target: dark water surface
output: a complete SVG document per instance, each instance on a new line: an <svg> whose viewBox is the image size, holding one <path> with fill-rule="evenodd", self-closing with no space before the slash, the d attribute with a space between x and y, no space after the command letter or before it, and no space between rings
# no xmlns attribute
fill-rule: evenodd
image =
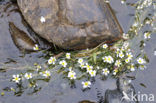
<svg viewBox="0 0 156 103"><path fill-rule="evenodd" d="M76 83L76 88L70 88L67 81L63 79L60 75L53 73L52 79L51 79L49 83L43 82L38 83L40 84L42 88L40 92L36 93L31 93L34 91L32 90L28 90L24 91L22 95L18 97L14 96L15 95L11 92L5 93L5 95L4 96L0 96L0 103L77 103L80 101L85 100L96 101L94 102L101 101L99 100L103 97L100 96L104 96L105 90L109 89L113 89L112 90L116 88L116 80L112 79L109 79L105 81L99 80L101 79L96 79L96 80L95 84L93 84L91 89L84 92L80 89L82 88L80 81ZM36 62L43 64L45 60L43 57L44 54L42 52L34 53L23 55L15 45L11 37L9 30L9 23L10 21L14 23L19 28L29 34L28 30L23 23L22 20L20 13L19 13L16 5L8 2L1 2L0 5L0 92L2 92L1 89L7 86L14 86L13 84L9 82L9 81L13 74L16 74L28 68L32 68L29 66L33 66L33 63ZM148 42L146 44L145 50L150 59L150 63L147 65L147 69L143 71L138 71L132 74L128 74L136 77L136 79L132 81L133 85L136 89L136 93L140 92L144 94L146 93L149 94L153 94L156 96L156 61L156 56L154 56L154 51L156 48L156 35L152 35L151 40ZM111 5L114 10L116 14L120 24L124 31L125 32L127 32L134 19L133 14L134 16L134 8L130 7L131 6L122 5L119 0L111 0ZM133 2L138 1L136 0L127 0ZM140 85L142 84L146 85L144 86ZM145 102L140 102L143 103L147 103Z"/></svg>

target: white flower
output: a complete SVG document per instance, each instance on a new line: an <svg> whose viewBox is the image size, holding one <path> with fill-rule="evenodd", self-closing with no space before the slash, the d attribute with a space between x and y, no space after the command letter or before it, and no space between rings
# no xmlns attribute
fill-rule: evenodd
<svg viewBox="0 0 156 103"><path fill-rule="evenodd" d="M106 68L105 68L101 71L104 71L102 73L106 76L111 72Z"/></svg>
<svg viewBox="0 0 156 103"><path fill-rule="evenodd" d="M71 70L71 71L68 72L68 78L72 79L70 80L76 79L76 73L75 72Z"/></svg>
<svg viewBox="0 0 156 103"><path fill-rule="evenodd" d="M103 44L103 48L105 49L109 46L107 44Z"/></svg>
<svg viewBox="0 0 156 103"><path fill-rule="evenodd" d="M133 26L136 27L138 26L138 22L134 22Z"/></svg>
<svg viewBox="0 0 156 103"><path fill-rule="evenodd" d="M156 57L156 51L155 49L154 54Z"/></svg>
<svg viewBox="0 0 156 103"><path fill-rule="evenodd" d="M46 21L46 19L42 16L41 15L40 21L41 23L45 23Z"/></svg>
<svg viewBox="0 0 156 103"><path fill-rule="evenodd" d="M89 73L91 77L95 77L96 75L96 71L94 70L90 70Z"/></svg>
<svg viewBox="0 0 156 103"><path fill-rule="evenodd" d="M72 71L72 67L69 67L69 71Z"/></svg>
<svg viewBox="0 0 156 103"><path fill-rule="evenodd" d="M102 58L104 62L110 63L110 64L114 62L114 59L110 56L106 56Z"/></svg>
<svg viewBox="0 0 156 103"><path fill-rule="evenodd" d="M87 62L86 65L87 73L89 73L93 68L93 66L90 66Z"/></svg>
<svg viewBox="0 0 156 103"><path fill-rule="evenodd" d="M83 62L82 64L81 62L80 67L82 69L86 67Z"/></svg>
<svg viewBox="0 0 156 103"><path fill-rule="evenodd" d="M101 67L97 66L97 70L101 69L99 68Z"/></svg>
<svg viewBox="0 0 156 103"><path fill-rule="evenodd" d="M120 58L123 58L124 56L123 52L120 52L119 55Z"/></svg>
<svg viewBox="0 0 156 103"><path fill-rule="evenodd" d="M27 79L31 79L32 77L32 73L27 73L23 76Z"/></svg>
<svg viewBox="0 0 156 103"><path fill-rule="evenodd" d="M123 33L123 37L124 39L128 39L129 38L129 34Z"/></svg>
<svg viewBox="0 0 156 103"><path fill-rule="evenodd" d="M150 32L145 32L144 35L145 40L146 39L150 39L151 37L150 38L151 34Z"/></svg>
<svg viewBox="0 0 156 103"><path fill-rule="evenodd" d="M40 69L43 68L39 65L37 65L37 69Z"/></svg>
<svg viewBox="0 0 156 103"><path fill-rule="evenodd" d="M144 1L142 5L146 7L147 7L152 5L152 0L144 0Z"/></svg>
<svg viewBox="0 0 156 103"><path fill-rule="evenodd" d="M122 61L118 60L115 62L115 66L120 67L122 63L120 62Z"/></svg>
<svg viewBox="0 0 156 103"><path fill-rule="evenodd" d="M119 57L120 49L118 47L116 50L117 57Z"/></svg>
<svg viewBox="0 0 156 103"><path fill-rule="evenodd" d="M38 49L39 51L39 47L36 43L35 46L34 45L33 50L37 51Z"/></svg>
<svg viewBox="0 0 156 103"><path fill-rule="evenodd" d="M85 81L87 82L82 82L83 88L83 89L88 88L90 88L91 84L91 82L89 81Z"/></svg>
<svg viewBox="0 0 156 103"><path fill-rule="evenodd" d="M52 57L48 60L48 64L55 64L56 60L56 58L55 57Z"/></svg>
<svg viewBox="0 0 156 103"><path fill-rule="evenodd" d="M41 72L42 76L46 77L46 78L51 76L51 75L50 71L46 70L46 71Z"/></svg>
<svg viewBox="0 0 156 103"><path fill-rule="evenodd" d="M63 60L58 63L64 67L68 66L67 65L67 62L64 60Z"/></svg>
<svg viewBox="0 0 156 103"><path fill-rule="evenodd" d="M82 64L83 63L83 59L81 58L79 58L78 61L78 63Z"/></svg>
<svg viewBox="0 0 156 103"><path fill-rule="evenodd" d="M107 62L111 64L112 62L113 64L114 60L111 56L108 56L107 61Z"/></svg>
<svg viewBox="0 0 156 103"><path fill-rule="evenodd" d="M130 69L131 71L135 71L134 64L131 64Z"/></svg>
<svg viewBox="0 0 156 103"><path fill-rule="evenodd" d="M71 55L70 53L66 53L66 58L69 59L71 58L70 54Z"/></svg>
<svg viewBox="0 0 156 103"><path fill-rule="evenodd" d="M123 49L127 49L129 46L129 42L124 42L122 49L123 47Z"/></svg>
<svg viewBox="0 0 156 103"><path fill-rule="evenodd" d="M124 60L126 61L124 62L129 63L130 61L130 59L128 58Z"/></svg>
<svg viewBox="0 0 156 103"><path fill-rule="evenodd" d="M113 75L116 75L118 71L118 69L116 69L113 71Z"/></svg>
<svg viewBox="0 0 156 103"><path fill-rule="evenodd" d="M21 79L19 75L17 74L18 75L13 75L13 77L12 81L17 82L15 83L19 83L19 82Z"/></svg>
<svg viewBox="0 0 156 103"><path fill-rule="evenodd" d="M121 0L121 4L124 4L125 2L125 0Z"/></svg>
<svg viewBox="0 0 156 103"><path fill-rule="evenodd" d="M132 59L133 57L132 53L130 52L128 53L126 53L126 54L128 58L128 59Z"/></svg>
<svg viewBox="0 0 156 103"><path fill-rule="evenodd" d="M146 21L145 19L145 24L149 25L150 23L151 25L152 20L148 19Z"/></svg>
<svg viewBox="0 0 156 103"><path fill-rule="evenodd" d="M36 66L36 71L39 71L42 67L39 65Z"/></svg>
<svg viewBox="0 0 156 103"><path fill-rule="evenodd" d="M143 70L147 68L145 65L141 65L139 66L140 70Z"/></svg>
<svg viewBox="0 0 156 103"><path fill-rule="evenodd" d="M106 56L102 58L103 60L103 62L107 62L108 58L107 56Z"/></svg>
<svg viewBox="0 0 156 103"><path fill-rule="evenodd" d="M143 59L141 58L140 58L138 59L137 60L138 64L143 64L147 62Z"/></svg>

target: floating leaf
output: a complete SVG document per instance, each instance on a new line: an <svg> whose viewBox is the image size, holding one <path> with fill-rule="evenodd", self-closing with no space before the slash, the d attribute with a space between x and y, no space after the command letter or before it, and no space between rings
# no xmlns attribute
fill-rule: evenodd
<svg viewBox="0 0 156 103"><path fill-rule="evenodd" d="M145 61L149 63L149 59L145 53L143 59L144 57Z"/></svg>
<svg viewBox="0 0 156 103"><path fill-rule="evenodd" d="M145 88L147 88L147 86L145 84L141 83L140 84L141 86Z"/></svg>

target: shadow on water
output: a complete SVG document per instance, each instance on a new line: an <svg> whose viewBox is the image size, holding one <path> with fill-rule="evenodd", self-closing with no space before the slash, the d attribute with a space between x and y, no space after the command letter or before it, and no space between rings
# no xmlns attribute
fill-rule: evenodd
<svg viewBox="0 0 156 103"><path fill-rule="evenodd" d="M14 95L11 91L4 96L0 96L0 103L56 103L98 103L96 102L103 103L105 96L105 91L109 92L118 93L116 91L118 87L116 85L116 80L110 78L106 80L102 80L97 77L95 82L90 90L82 91L81 83L76 81L76 87L71 88L66 80L60 75L54 72L52 77L49 82L45 82L39 81L39 85L41 85L42 89L40 88L31 89L24 91L26 88L19 85L19 91ZM34 32L28 28L24 22L17 8L16 4L12 4L9 0L0 0L0 88L4 88L9 90L7 86L15 86L9 82L12 74L16 74L29 68L32 68L33 63L37 62L41 64L45 62L44 56L46 55L42 52L36 52L23 55L17 47L18 47L13 39L14 38L16 39L16 37L12 37L9 30L9 22L11 22L19 29L24 33L31 37ZM147 69L143 71L139 71L135 73L127 74L132 77L134 76L133 85L137 94L139 92L146 94L154 94L156 97L156 82L155 75L156 71L155 66L156 68L155 60L156 62L156 56L153 56L154 52L156 48L156 35L152 35L151 41L147 43L145 49L150 59L150 63L148 64ZM122 5L119 0L112 0L111 3L112 8L115 10L118 19L124 31L127 32L134 18L134 9L130 6ZM36 41L43 45L42 41ZM29 45L34 45L35 43L34 41ZM39 90L41 92L35 92ZM132 1L134 2L138 0ZM33 40L34 36L32 39Z"/></svg>

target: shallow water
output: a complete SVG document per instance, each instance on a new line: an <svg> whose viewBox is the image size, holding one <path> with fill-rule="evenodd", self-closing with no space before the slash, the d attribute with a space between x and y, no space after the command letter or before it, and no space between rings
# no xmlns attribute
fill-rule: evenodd
<svg viewBox="0 0 156 103"><path fill-rule="evenodd" d="M55 103L77 103L80 101L84 100L88 100L98 102L102 98L104 98L100 96L104 96L105 90L110 89L112 90L116 88L116 80L112 79L109 79L105 81L100 80L97 76L96 82L93 85L91 89L83 92L81 88L80 82L76 82L76 88L71 88L68 84L67 80L63 79L60 75L59 75L55 73L51 74L53 75L49 83L43 82L39 82L39 86L40 84L42 88L38 93L33 93L34 91L30 89L29 90L25 90L22 95L17 97L11 92L6 92L4 96L0 96L0 103ZM43 54L42 52L27 54L23 55L20 50L16 47L11 37L9 30L9 21L14 22L18 28L19 27L22 30L29 34L28 30L27 29L22 22L20 14L16 11L17 7L12 4L6 4L3 2L5 4L0 4L0 91L1 93L1 88L4 88L8 86L14 86L13 84L9 82L10 78L11 78L12 74L15 74L32 67L34 62L37 62L41 64L46 60L42 57L46 54ZM156 82L155 75L156 71L155 66L156 68L155 60L156 62L156 56L154 56L154 51L156 48L156 35L152 35L151 40L146 44L145 51L146 51L148 56L149 56L150 62L147 66L147 69L143 71L139 71L128 75L131 75L136 77L136 79L132 81L133 85L136 89L136 93L140 92L144 94L146 93L149 94L154 94L156 97ZM111 5L114 10L116 14L120 24L124 31L125 32L127 32L134 19L133 14L134 16L134 10L131 6L122 5L119 0L112 0ZM9 5L7 9L6 10L4 5ZM132 2L131 0L128 0L128 2ZM140 85L140 84L144 84L145 86ZM15 10L13 11L9 11L13 9ZM138 0L134 0L133 2L134 2ZM145 102L140 102L143 103L147 103Z"/></svg>

